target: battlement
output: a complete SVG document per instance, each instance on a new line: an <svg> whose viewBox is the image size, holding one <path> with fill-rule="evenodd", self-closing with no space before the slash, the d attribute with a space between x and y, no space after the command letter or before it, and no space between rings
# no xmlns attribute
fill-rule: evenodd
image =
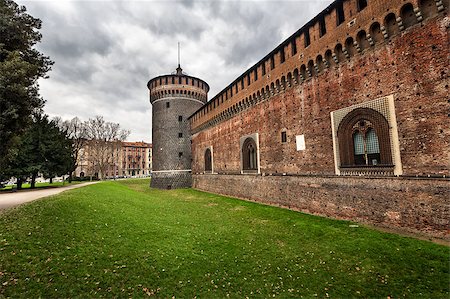
<svg viewBox="0 0 450 299"><path fill-rule="evenodd" d="M199 101L203 103L207 103L207 94L209 90L209 85L204 81L198 78L186 75L181 73L178 74L164 75L156 77L150 80L147 85L150 96L150 102L153 104L156 100L171 98L187 98Z"/></svg>
<svg viewBox="0 0 450 299"><path fill-rule="evenodd" d="M337 0L330 5L272 51L241 75L193 114L190 119L192 133L198 132L210 126L229 118L243 110L271 97L288 88L312 79L351 61L353 57L362 55L389 41L389 39L399 34L406 29L447 10L441 0L413 0L408 2L397 0Z"/></svg>

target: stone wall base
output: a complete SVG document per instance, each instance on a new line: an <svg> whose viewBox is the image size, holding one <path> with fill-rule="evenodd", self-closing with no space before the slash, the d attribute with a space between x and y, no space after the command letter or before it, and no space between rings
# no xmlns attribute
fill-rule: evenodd
<svg viewBox="0 0 450 299"><path fill-rule="evenodd" d="M228 174L194 174L193 179L193 187L205 191L251 200L266 204L275 205L311 214L360 222L395 230L400 232L413 233L450 241L450 180L444 179L408 178L403 177L383 178L328 176L317 177L307 176L272 176Z"/></svg>
<svg viewBox="0 0 450 299"><path fill-rule="evenodd" d="M192 185L192 178L191 173L185 172L169 172L165 173L152 173L152 177L150 183L151 188L165 189L169 189L190 188Z"/></svg>

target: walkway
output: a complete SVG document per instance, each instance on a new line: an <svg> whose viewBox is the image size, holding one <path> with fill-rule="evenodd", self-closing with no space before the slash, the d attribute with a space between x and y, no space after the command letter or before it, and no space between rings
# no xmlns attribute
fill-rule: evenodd
<svg viewBox="0 0 450 299"><path fill-rule="evenodd" d="M1 210L19 205L28 202L45 197L58 194L64 191L85 186L92 184L99 183L97 182L89 182L85 183L81 183L64 187L51 188L38 190L25 190L14 192L0 193L0 210Z"/></svg>

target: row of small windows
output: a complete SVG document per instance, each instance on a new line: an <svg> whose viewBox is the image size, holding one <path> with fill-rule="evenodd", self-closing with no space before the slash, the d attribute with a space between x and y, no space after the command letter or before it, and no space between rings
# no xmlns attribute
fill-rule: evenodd
<svg viewBox="0 0 450 299"><path fill-rule="evenodd" d="M152 88L163 85L164 84L169 84L169 82L172 84L184 84L198 87L204 89L205 89L206 85L205 83L199 80L191 78L184 76L164 76L166 77L161 77L157 80L153 81L150 85L150 88Z"/></svg>
<svg viewBox="0 0 450 299"><path fill-rule="evenodd" d="M350 167L357 168L361 166L371 167L381 166L385 167L387 166L392 167L391 144L389 132L389 126L385 117L375 110L368 108L358 108L347 114L339 126L338 133L340 156L340 167L348 168ZM253 172L258 170L257 146L255 140L249 136L244 142L241 149L242 159L242 169L245 171ZM210 148L206 148L204 155L204 172L212 172L212 154ZM284 130L281 135L282 142L287 142L286 132Z"/></svg>
<svg viewBox="0 0 450 299"><path fill-rule="evenodd" d="M309 60L307 64L300 65L300 69L295 69L292 73L288 73L288 78L289 84L292 84L291 80L293 79L294 83L305 80L321 73L327 68L334 66L371 47L389 37L399 33L401 29L399 24L398 19L394 13L390 13L384 18L383 27L379 22L375 21L369 28L369 34L365 30L361 30L357 33L356 40L352 37L348 37L343 44L339 43L335 46L333 50L329 49L323 55L318 55L315 60ZM437 9L434 0L421 0L420 5L421 15L415 15L412 3L407 3L401 8L400 13L401 25L404 29L413 25L419 22L419 17L428 18L437 13ZM233 96L233 89L228 89L223 93L214 98L194 119L204 115L212 109L210 106L216 107ZM260 94L254 94L247 99L250 100L261 95L280 90L280 87L285 87L286 77L282 76L281 83L277 80L269 85L262 89ZM266 74L266 69L264 61L261 65L262 76ZM257 68L254 69L254 80L257 81ZM361 2L363 8L367 6L367 1ZM235 105L236 106L241 106L246 99ZM274 66L274 60L272 56L270 63ZM242 79L241 84L241 89L245 88ZM250 72L246 75L249 83ZM236 85L235 90L238 94L238 86ZM296 43L292 41L292 46ZM235 106L229 108L231 110Z"/></svg>

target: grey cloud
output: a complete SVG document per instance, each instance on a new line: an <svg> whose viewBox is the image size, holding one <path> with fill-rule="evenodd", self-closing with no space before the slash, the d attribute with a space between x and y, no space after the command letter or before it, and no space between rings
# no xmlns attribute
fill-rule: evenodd
<svg viewBox="0 0 450 299"><path fill-rule="evenodd" d="M45 55L49 55L55 62L49 79L41 82L41 94L47 101L45 111L54 115L87 119L97 114L103 114L106 119L120 123L132 132L129 139L151 141L151 108L148 99L147 81L152 77L173 72L176 67L176 45L179 40L182 44L182 67L187 73L205 80L211 87L210 98L277 46L286 36L293 33L330 2L304 1L149 1L36 1L16 0L21 4L26 5L30 13L43 21L43 41L38 47Z"/></svg>

